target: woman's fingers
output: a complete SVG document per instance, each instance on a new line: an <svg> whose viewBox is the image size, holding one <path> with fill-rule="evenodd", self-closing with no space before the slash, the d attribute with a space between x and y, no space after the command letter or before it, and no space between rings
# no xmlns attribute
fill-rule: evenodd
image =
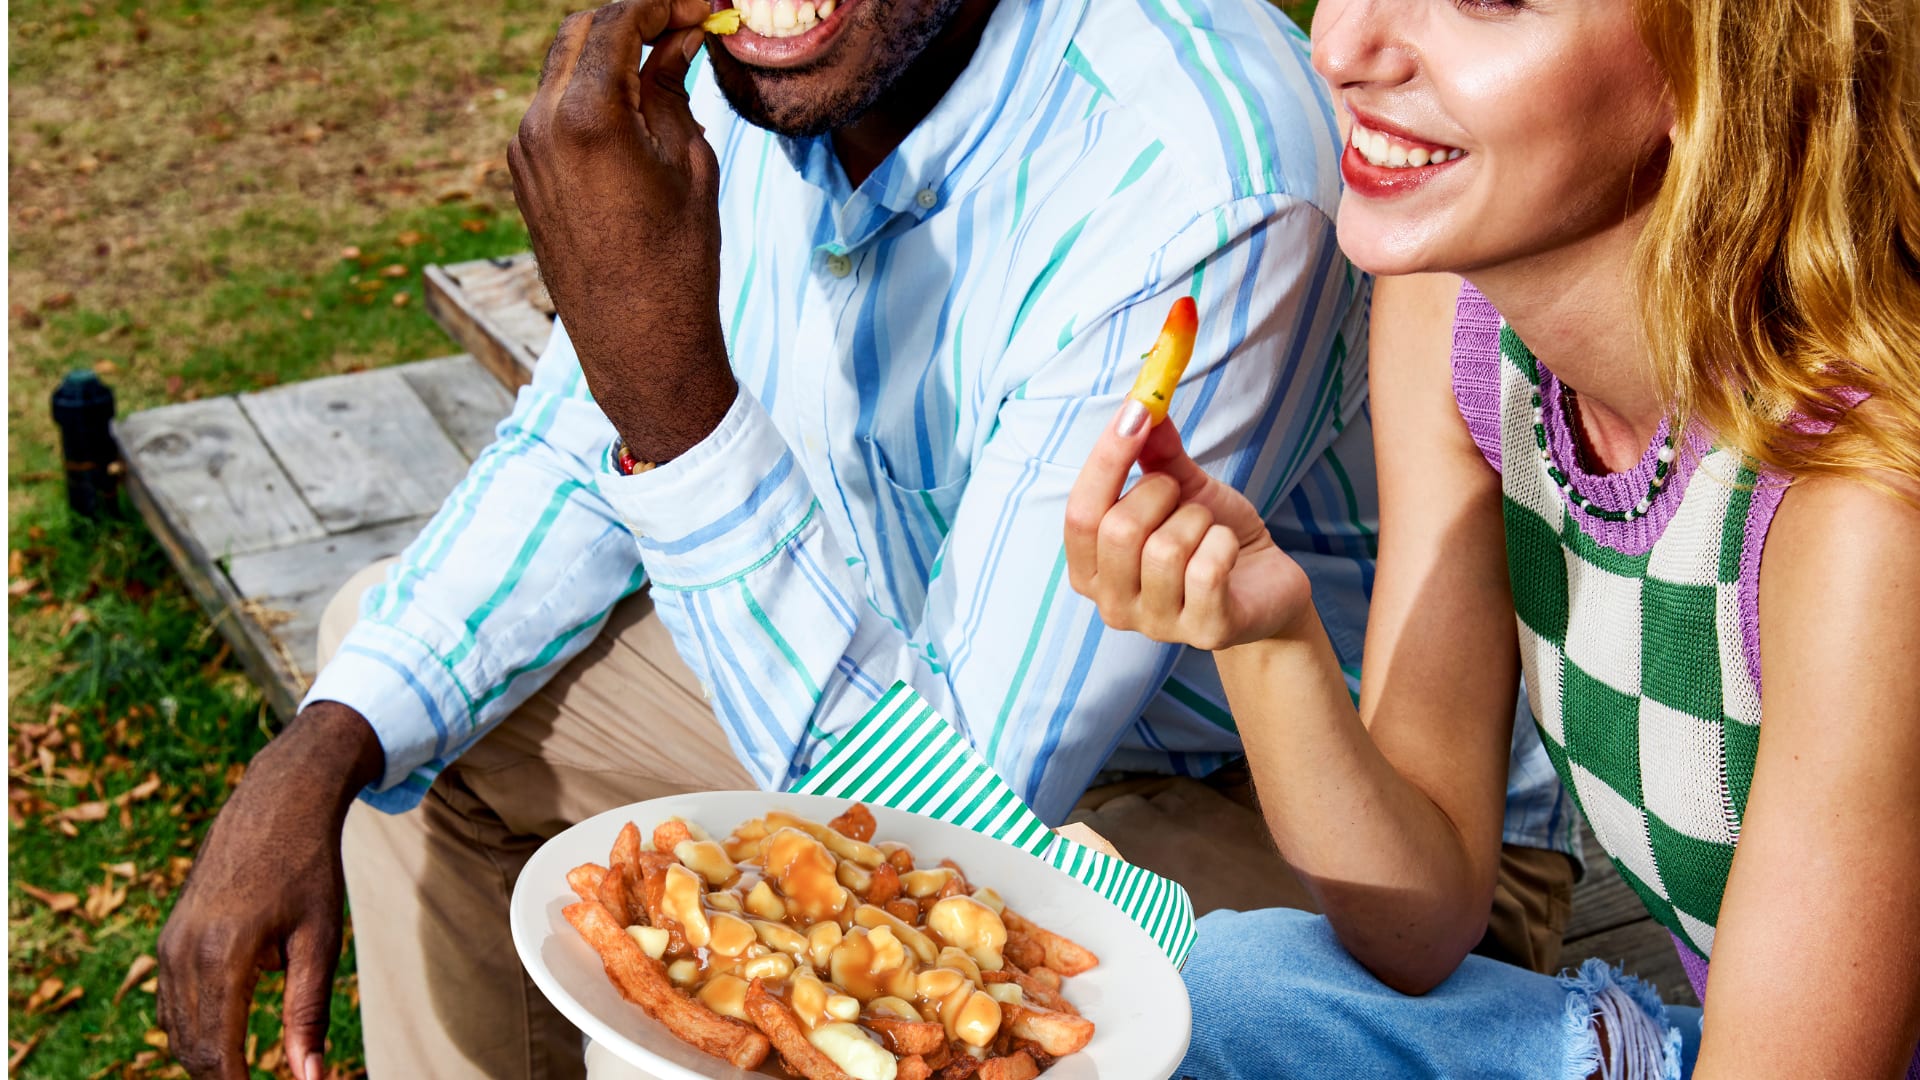
<svg viewBox="0 0 1920 1080"><path fill-rule="evenodd" d="M1185 582L1189 563L1213 524L1213 516L1205 506L1195 503L1182 504L1147 540L1142 551L1139 608L1149 627L1172 627L1180 620L1185 600Z"/></svg>
<svg viewBox="0 0 1920 1080"><path fill-rule="evenodd" d="M1155 473L1144 478L1105 515L1098 530L1098 549L1094 595L1104 609L1124 610L1134 602L1139 592L1143 550L1147 540L1179 506L1179 486L1169 477Z"/></svg>
<svg viewBox="0 0 1920 1080"><path fill-rule="evenodd" d="M1149 433L1143 429L1125 437L1118 433L1116 415L1096 443L1069 494L1065 522L1065 547L1071 583L1076 592L1091 597L1097 569L1100 524L1116 503Z"/></svg>
<svg viewBox="0 0 1920 1080"><path fill-rule="evenodd" d="M1229 644L1234 636L1229 586L1231 576L1242 548L1233 529L1223 524L1212 524L1185 567L1183 618L1188 643L1202 648L1215 649Z"/></svg>

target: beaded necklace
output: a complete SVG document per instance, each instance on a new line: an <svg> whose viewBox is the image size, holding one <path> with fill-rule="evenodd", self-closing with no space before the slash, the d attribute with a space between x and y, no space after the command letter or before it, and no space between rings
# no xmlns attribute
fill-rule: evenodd
<svg viewBox="0 0 1920 1080"><path fill-rule="evenodd" d="M1544 407L1541 392L1542 377L1538 361L1534 359L1533 384L1531 403L1535 442L1550 478L1555 482L1570 505L1596 518L1614 522L1631 522L1648 514L1654 500L1663 488L1670 473L1675 454L1673 431L1669 430L1658 453L1658 459L1648 492L1632 507L1626 510L1614 510L1597 505L1577 490L1569 476L1554 462L1544 422ZM1571 397L1572 391L1569 386L1562 391Z"/></svg>

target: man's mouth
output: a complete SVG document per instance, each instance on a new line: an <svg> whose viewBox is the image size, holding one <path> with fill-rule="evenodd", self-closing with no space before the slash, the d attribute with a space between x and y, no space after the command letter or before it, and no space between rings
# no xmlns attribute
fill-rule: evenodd
<svg viewBox="0 0 1920 1080"><path fill-rule="evenodd" d="M732 6L739 10L744 28L760 36L770 38L788 38L803 35L827 20L839 6L840 0L734 0Z"/></svg>
<svg viewBox="0 0 1920 1080"><path fill-rule="evenodd" d="M1357 119L1352 123L1349 141L1353 147L1371 166L1390 169L1417 168L1443 163L1461 157L1464 152L1460 149L1413 139L1364 127Z"/></svg>

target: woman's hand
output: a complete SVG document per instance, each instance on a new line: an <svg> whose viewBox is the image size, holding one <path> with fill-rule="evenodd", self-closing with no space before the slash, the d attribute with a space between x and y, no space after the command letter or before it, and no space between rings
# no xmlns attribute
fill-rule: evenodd
<svg viewBox="0 0 1920 1080"><path fill-rule="evenodd" d="M1073 589L1096 602L1106 624L1115 629L1136 631L1157 640L1216 650L1286 633L1312 614L1310 584L1302 569L1274 543L1259 513L1240 492L1210 476L1188 456L1171 421L1149 427L1128 412L1141 407L1129 401L1095 446L1070 495L1066 514L1065 549ZM1123 496L1121 492L1136 461L1144 472L1141 481Z"/></svg>

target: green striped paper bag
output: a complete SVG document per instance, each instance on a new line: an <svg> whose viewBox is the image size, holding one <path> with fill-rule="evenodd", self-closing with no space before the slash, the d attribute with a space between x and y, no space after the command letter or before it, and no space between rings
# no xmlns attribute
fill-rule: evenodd
<svg viewBox="0 0 1920 1080"><path fill-rule="evenodd" d="M825 755L792 789L795 793L853 799L912 812L973 829L1024 850L1096 890L1144 928L1177 967L1182 965L1195 940L1191 899L1179 884L1053 833L981 757L957 730L904 682L897 682L861 720L834 741Z"/></svg>

